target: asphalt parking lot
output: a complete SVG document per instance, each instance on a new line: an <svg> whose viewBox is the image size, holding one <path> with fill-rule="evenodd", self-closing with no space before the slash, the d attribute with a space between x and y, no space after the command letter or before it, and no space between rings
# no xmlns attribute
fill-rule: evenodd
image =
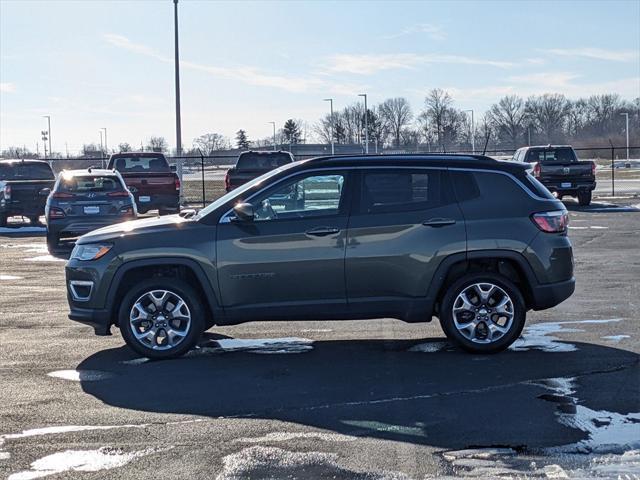
<svg viewBox="0 0 640 480"><path fill-rule="evenodd" d="M598 204L582 209L567 201L571 214L570 234L575 250L577 289L571 298L551 311L530 312L523 336L507 353L478 357L455 350L447 344L438 324L405 324L396 320L256 323L210 330L199 348L180 360L155 362L140 359L124 346L120 336L95 337L91 329L68 320L62 260L47 255L43 233L0 233L0 476L14 480L36 478L194 478L427 478L453 476L484 478L640 478L640 206L637 199L626 202L627 208Z"/></svg>

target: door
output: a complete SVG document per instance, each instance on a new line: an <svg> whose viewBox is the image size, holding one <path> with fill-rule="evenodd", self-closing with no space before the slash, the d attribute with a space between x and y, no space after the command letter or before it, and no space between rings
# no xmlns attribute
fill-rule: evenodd
<svg viewBox="0 0 640 480"><path fill-rule="evenodd" d="M452 253L465 252L466 240L464 221L448 180L448 172L444 169L423 169L379 168L361 171L355 195L354 209L350 218L346 257L346 271L347 293L349 304L355 307L367 303L380 313L386 312L379 309L384 304L406 308L406 299L419 299L426 296L433 274L443 258Z"/></svg>
<svg viewBox="0 0 640 480"><path fill-rule="evenodd" d="M254 221L242 222L235 219L232 212L222 217L218 230L216 243L219 281L223 305L228 314L238 311L247 317L266 318L294 315L303 315L305 311L318 314L318 304L338 308L346 305L344 266L346 231L348 216L348 196L349 180L346 171L316 172L298 174L258 193L247 201L254 206L255 216Z"/></svg>

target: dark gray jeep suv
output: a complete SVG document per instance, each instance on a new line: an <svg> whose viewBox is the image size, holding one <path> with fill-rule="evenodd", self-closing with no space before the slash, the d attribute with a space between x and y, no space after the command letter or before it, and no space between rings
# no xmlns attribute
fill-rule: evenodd
<svg viewBox="0 0 640 480"><path fill-rule="evenodd" d="M372 156L326 157L287 164L235 189L188 219L176 215L136 221L97 230L80 238L65 269L72 319L93 326L97 335L107 335L115 324L131 348L146 357L165 358L181 355L193 347L205 329L255 320L396 318L408 322L426 322L437 316L448 338L470 352L495 352L507 348L521 334L527 310L551 308L574 292L572 248L567 233L567 209L520 165L479 156L433 155Z"/></svg>

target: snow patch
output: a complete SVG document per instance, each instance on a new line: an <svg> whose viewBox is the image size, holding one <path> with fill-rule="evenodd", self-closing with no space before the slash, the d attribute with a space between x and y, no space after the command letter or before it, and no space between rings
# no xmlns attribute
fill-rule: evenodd
<svg viewBox="0 0 640 480"><path fill-rule="evenodd" d="M359 437L334 433L314 432L272 432L260 437L241 438L234 441L237 443L259 443L282 442L287 442L293 440L308 439L325 441L330 442L348 442L357 440Z"/></svg>
<svg viewBox="0 0 640 480"><path fill-rule="evenodd" d="M41 255L43 256L38 256L30 258L25 259L26 261L47 262L65 262L66 260L61 258L55 257L51 255Z"/></svg>
<svg viewBox="0 0 640 480"><path fill-rule="evenodd" d="M10 275L0 274L0 281L21 280L23 277L16 276Z"/></svg>
<svg viewBox="0 0 640 480"><path fill-rule="evenodd" d="M615 335L605 336L601 337L602 339L609 340L614 343L618 343L622 340L628 338L630 338L630 335L626 335L622 334L620 335Z"/></svg>
<svg viewBox="0 0 640 480"><path fill-rule="evenodd" d="M350 478L364 480L380 480L384 479L395 480L408 479L404 474L396 473L388 473L358 472L341 467L336 463L338 455L320 452L293 452L273 447L254 446L243 449L239 452L228 455L223 458L223 468L216 480L235 480L247 478Z"/></svg>
<svg viewBox="0 0 640 480"><path fill-rule="evenodd" d="M107 447L102 447L95 450L68 450L52 454L32 462L30 469L10 475L7 480L29 480L72 471L93 472L121 467L138 458L170 448L159 449L151 448L130 452L126 452L119 448Z"/></svg>
<svg viewBox="0 0 640 480"><path fill-rule="evenodd" d="M94 370L60 370L58 371L49 372L47 375L51 377L74 381L97 381L114 377L112 373Z"/></svg>
<svg viewBox="0 0 640 480"><path fill-rule="evenodd" d="M617 322L623 320L616 317L616 319L592 320L549 322L539 323L525 327L523 335L512 344L509 349L515 351L526 351L534 349L540 350L546 352L569 352L576 351L577 347L570 343L562 341L557 337L550 335L556 333L573 333L585 331L581 329L571 328L565 328L564 325L599 324Z"/></svg>
<svg viewBox="0 0 640 480"><path fill-rule="evenodd" d="M605 226L591 226L588 228L593 229L609 229L609 227Z"/></svg>
<svg viewBox="0 0 640 480"><path fill-rule="evenodd" d="M302 328L301 333L328 333L334 331L331 329L303 329Z"/></svg>

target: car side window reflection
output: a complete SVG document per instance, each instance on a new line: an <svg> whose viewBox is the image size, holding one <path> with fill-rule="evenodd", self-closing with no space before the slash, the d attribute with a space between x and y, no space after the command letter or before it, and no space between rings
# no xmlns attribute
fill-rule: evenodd
<svg viewBox="0 0 640 480"><path fill-rule="evenodd" d="M257 197L252 203L255 210L255 216L254 221L266 221L280 219L304 218L331 215L335 215L339 213L345 179L344 175L336 174L329 175L314 175L296 179L286 183L277 188Z"/></svg>

